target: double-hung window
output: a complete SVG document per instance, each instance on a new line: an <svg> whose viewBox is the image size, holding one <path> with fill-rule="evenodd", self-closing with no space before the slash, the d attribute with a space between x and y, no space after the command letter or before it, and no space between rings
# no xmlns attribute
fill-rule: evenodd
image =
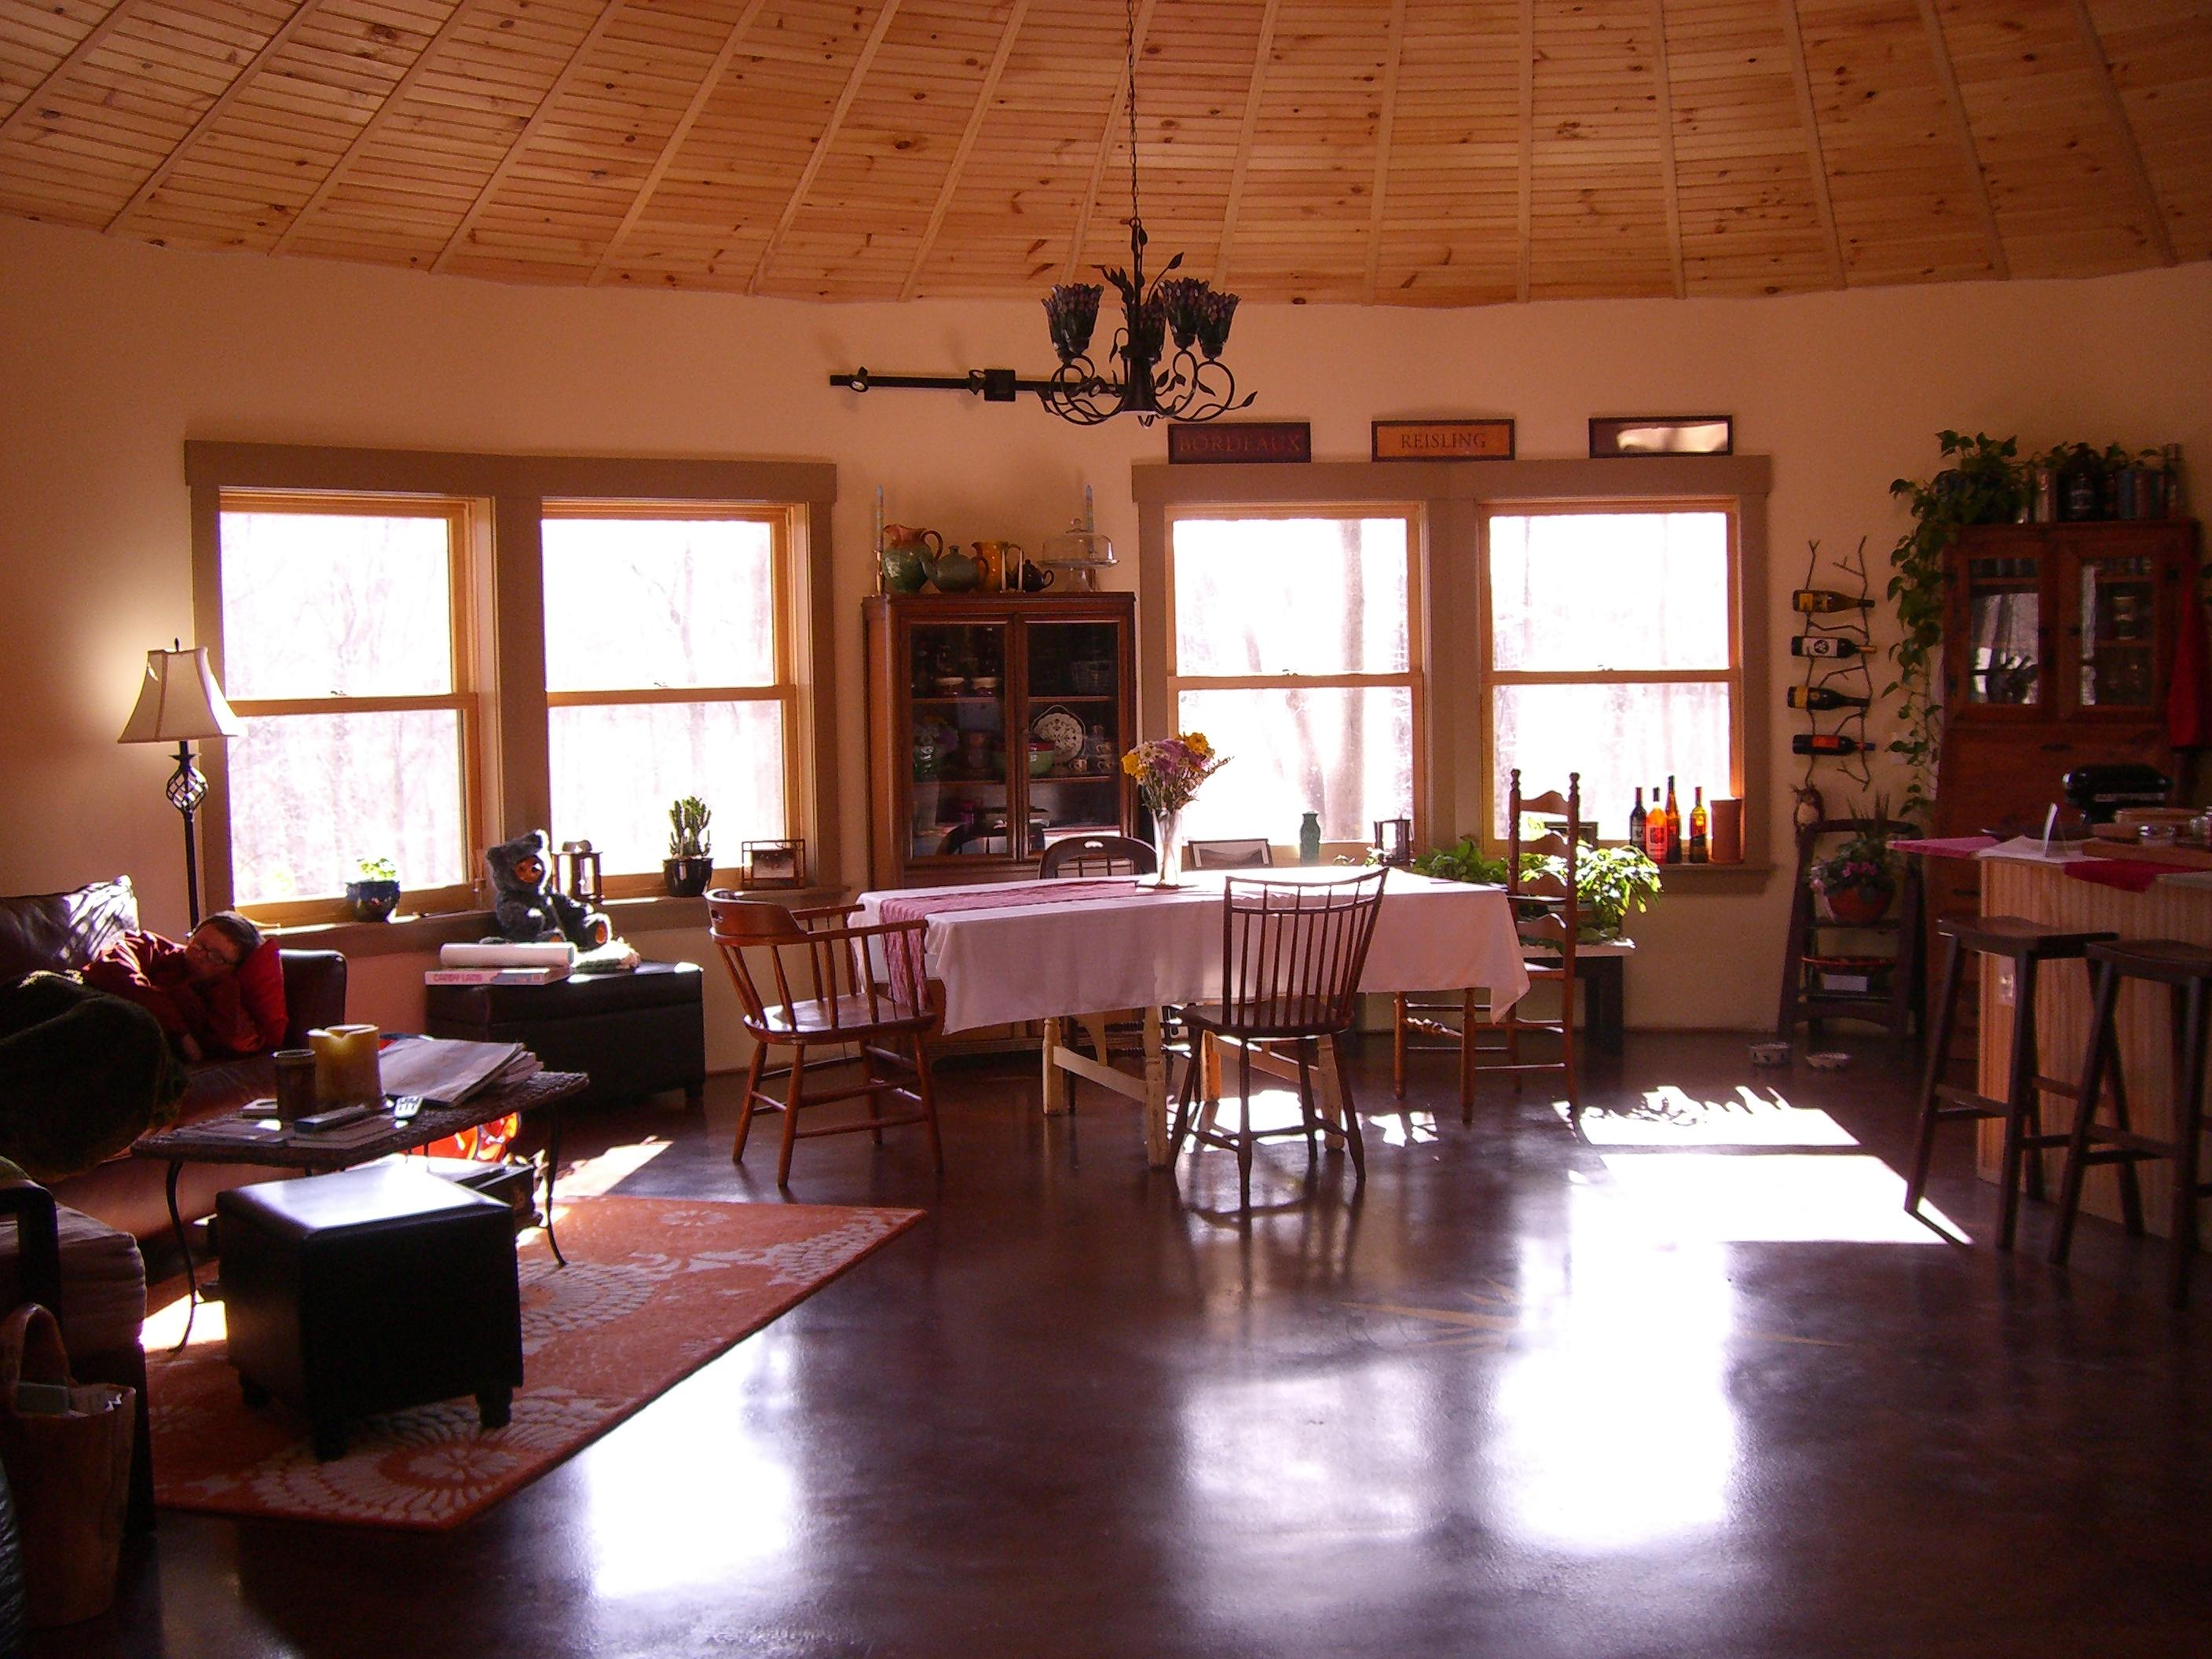
<svg viewBox="0 0 2212 1659"><path fill-rule="evenodd" d="M1376 819L1413 815L1422 718L1416 515L1407 510L1366 508L1179 511L1169 520L1169 687L1177 730L1200 730L1233 763L1206 784L1185 815L1187 834L1195 838L1261 836L1278 843L1294 842L1304 812L1316 811L1325 841L1365 842Z"/></svg>
<svg viewBox="0 0 2212 1659"><path fill-rule="evenodd" d="M789 759L798 750L796 690L787 619L791 612L790 514L702 504L567 503L549 506L540 530L548 619L545 653L552 816L562 833L591 838L610 876L657 879L669 832L668 805L677 797L696 794L708 800L719 862L735 864L741 841L785 838L797 816Z"/></svg>
<svg viewBox="0 0 2212 1659"><path fill-rule="evenodd" d="M358 876L360 860L390 859L402 872L416 901L465 903L474 872L478 763L467 550L472 509L468 501L424 498L225 495L221 499L222 612L226 691L246 730L227 744L231 899L278 921L306 914Z"/></svg>
<svg viewBox="0 0 2212 1659"><path fill-rule="evenodd" d="M1584 815L1616 838L1625 827L1635 791L1675 779L1685 817L1698 786L1710 796L1741 793L1741 664L1735 515L1727 503L1485 505L1482 514L1487 649L1485 672L1491 832L1505 835L1509 769L1519 765L1529 788L1564 787L1567 771L1578 770Z"/></svg>

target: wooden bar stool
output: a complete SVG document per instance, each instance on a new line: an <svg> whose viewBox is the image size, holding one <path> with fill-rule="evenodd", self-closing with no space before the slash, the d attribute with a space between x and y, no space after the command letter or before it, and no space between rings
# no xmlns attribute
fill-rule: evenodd
<svg viewBox="0 0 2212 1659"><path fill-rule="evenodd" d="M2051 1261L2066 1262L2087 1166L2103 1162L2119 1164L2124 1222L2133 1235L2144 1231L2135 1164L2149 1158L2169 1158L2175 1163L2171 1232L2170 1300L2175 1308L2186 1306L2188 1278L2197 1244L2197 1201L2212 1194L2212 1184L2200 1179L2207 1053L2207 988L2212 988L2212 948L2180 941L2151 940L2096 945L2087 953L2094 976L2094 1000L2083 1081L2082 1106L2070 1137ZM2169 1139L2134 1132L2128 1119L2115 1022L2119 984L2128 977L2168 987L2174 1135ZM2116 1123L2109 1127L2094 1122L2095 1086L2108 1066L2114 1086Z"/></svg>
<svg viewBox="0 0 2212 1659"><path fill-rule="evenodd" d="M1996 1118L2004 1121L1999 1249L2010 1250L2014 1239L2024 1159L2028 1194L2039 1200L2045 1196L2041 1150L2068 1144L2069 1136L2041 1132L2040 1095L2045 1091L2079 1097L2081 1087L2041 1073L2035 997L2039 965L2043 963L2084 958L2100 943L2118 938L2111 932L2061 930L2021 918L1995 916L1942 919L1935 929L1945 945L1945 957L1920 1104L1917 1145L1905 1200L1907 1212L1917 1212L1923 1195L1938 1126L1945 1121ZM2008 1096L2002 1101L1941 1080L1953 1031L1966 956L1975 952L2007 957L2014 966L2014 1014Z"/></svg>

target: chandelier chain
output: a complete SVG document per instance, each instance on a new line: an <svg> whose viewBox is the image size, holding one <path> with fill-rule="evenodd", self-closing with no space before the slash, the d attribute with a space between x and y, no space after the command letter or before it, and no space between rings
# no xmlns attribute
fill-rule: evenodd
<svg viewBox="0 0 2212 1659"><path fill-rule="evenodd" d="M1136 103L1136 9L1135 0L1125 0L1125 42L1127 88L1127 94L1132 219L1133 225L1141 225L1141 217L1138 182L1138 122Z"/></svg>

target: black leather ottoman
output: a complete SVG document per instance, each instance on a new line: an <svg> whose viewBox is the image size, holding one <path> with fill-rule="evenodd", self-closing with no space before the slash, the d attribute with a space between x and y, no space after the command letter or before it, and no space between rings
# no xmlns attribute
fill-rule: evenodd
<svg viewBox="0 0 2212 1659"><path fill-rule="evenodd" d="M690 1105L700 1104L706 1074L702 971L696 963L643 962L627 973L580 975L539 986L435 985L426 988L426 1031L433 1036L493 1042L521 1042L538 1055L548 1069L583 1073L591 1078L588 1102L627 1098L681 1087Z"/></svg>
<svg viewBox="0 0 2212 1659"><path fill-rule="evenodd" d="M349 1419L473 1393L486 1429L508 1422L512 1390L523 1382L517 1262L511 1206L403 1164L374 1164L346 1172L236 1188L218 1195L218 1215L228 1355L251 1406L276 1395L302 1409L313 1425L316 1455L327 1459L343 1452Z"/></svg>

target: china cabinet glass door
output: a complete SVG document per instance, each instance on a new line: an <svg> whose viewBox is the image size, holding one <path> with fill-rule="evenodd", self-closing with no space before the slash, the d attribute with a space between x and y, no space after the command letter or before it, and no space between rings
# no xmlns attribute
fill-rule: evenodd
<svg viewBox="0 0 2212 1659"><path fill-rule="evenodd" d="M1024 830L1009 820L1017 805L1009 781L1009 692L1006 678L1007 628L1002 623L916 623L908 630L906 669L912 691L910 857L1018 855ZM1022 763L1017 748L1012 763Z"/></svg>
<svg viewBox="0 0 2212 1659"><path fill-rule="evenodd" d="M1996 708L2034 708L2043 703L2041 556L2034 555L1974 557L1967 562L1965 602L1968 638L1966 699L1969 704Z"/></svg>
<svg viewBox="0 0 2212 1659"><path fill-rule="evenodd" d="M1121 831L1122 798L1120 757L1130 745L1130 734L1121 731L1119 632L1110 621L1030 621L1026 625L1029 803L1033 824L1041 817L1042 836L1029 850L1040 853L1046 841L1073 834Z"/></svg>
<svg viewBox="0 0 2212 1659"><path fill-rule="evenodd" d="M2159 689L2155 684L2154 648L2156 638L2155 560L2148 555L2133 554L2106 556L2087 556L2079 559L2078 606L2078 703L2083 708L2148 710L2155 705Z"/></svg>

